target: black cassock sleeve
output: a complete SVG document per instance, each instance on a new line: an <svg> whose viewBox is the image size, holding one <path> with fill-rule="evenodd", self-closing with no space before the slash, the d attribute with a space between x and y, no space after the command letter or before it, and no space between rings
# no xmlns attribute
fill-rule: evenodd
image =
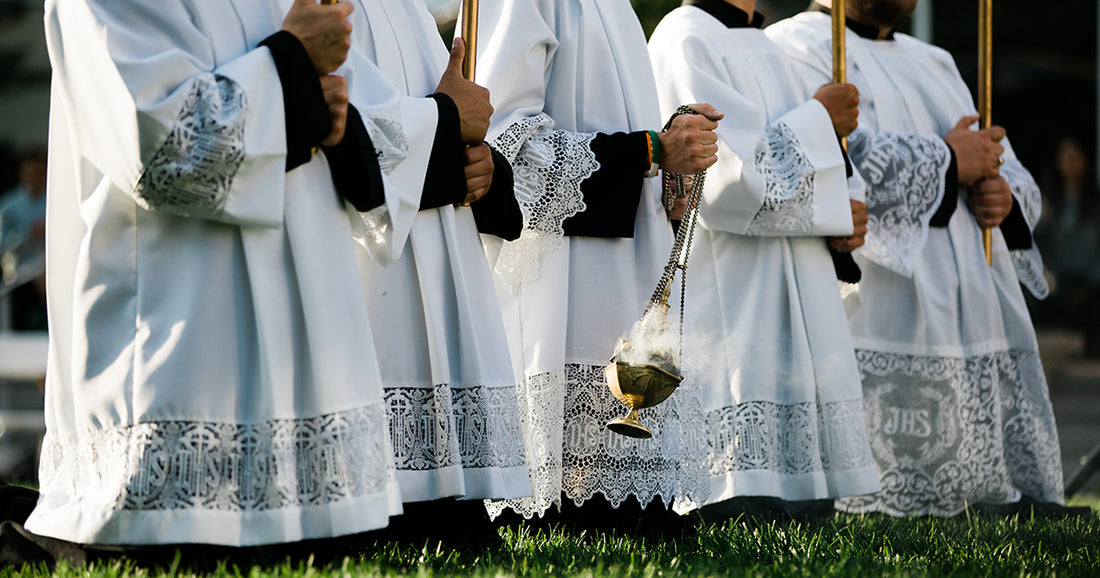
<svg viewBox="0 0 1100 578"><path fill-rule="evenodd" d="M517 239L520 235L523 224L522 213L514 193L514 178L512 169L506 158L496 150L492 149L494 169L493 179L489 192L471 205L479 232L485 234L493 235L509 241Z"/></svg>
<svg viewBox="0 0 1100 578"><path fill-rule="evenodd" d="M303 45L292 33L281 31L266 38L259 45L267 47L271 53L279 76L283 95L287 149L286 172L306 163L312 158L313 149L332 132L332 121L319 78Z"/></svg>
<svg viewBox="0 0 1100 578"><path fill-rule="evenodd" d="M450 97L440 92L428 96L436 101L438 112L437 126L421 197L420 209L425 210L463 202L466 195L465 164L465 148L462 142L458 108Z"/></svg>
<svg viewBox="0 0 1100 578"><path fill-rule="evenodd" d="M1030 249L1033 245L1033 240L1030 228L1019 205L1013 196L1013 203L1010 213L999 226L1009 250L1023 250ZM945 193L943 201L930 221L930 227L946 227L956 209L958 201L958 169L957 158L953 149L949 147L951 158L945 181Z"/></svg>
<svg viewBox="0 0 1100 578"><path fill-rule="evenodd" d="M439 110L439 120L420 204L421 210L464 202L467 193L465 173L466 153L461 137L459 111L451 98L443 94L433 94ZM522 226L522 215L514 194L512 170L506 159L494 150L493 155L494 171L493 180L489 192L471 205L479 232L493 235L509 240L518 239Z"/></svg>
<svg viewBox="0 0 1100 578"><path fill-rule="evenodd" d="M860 282L862 276L861 269L855 261L851 253L840 252L836 251L830 246L828 248L834 267L835 272L838 280L850 283L856 283Z"/></svg>
<svg viewBox="0 0 1100 578"><path fill-rule="evenodd" d="M308 162L312 157L314 151L333 129L328 105L325 101L319 78L305 49L295 35L280 30L260 43L271 51L283 92L287 148L286 171L290 171ZM381 172L373 144L357 110L349 105L344 138L337 146L323 147L337 192L360 211L368 211L384 203L384 193Z"/></svg>
<svg viewBox="0 0 1100 578"><path fill-rule="evenodd" d="M1010 213L1000 225L999 227L1003 234L1008 250L1024 250L1031 249L1033 245L1033 239L1031 230L1026 219L1023 214L1018 202L1013 196L1013 204Z"/></svg>
<svg viewBox="0 0 1100 578"><path fill-rule="evenodd" d="M949 145L950 163L945 177L944 192L944 196L941 204L931 218L929 222L929 227L943 228L947 227L956 209L958 200L958 167L956 154Z"/></svg>
<svg viewBox="0 0 1100 578"><path fill-rule="evenodd" d="M359 113L353 106L349 105L347 124L343 141L334 147L323 147L328 161L335 187L339 194L360 212L366 212L382 205L385 201L384 187L376 151Z"/></svg>
<svg viewBox="0 0 1100 578"><path fill-rule="evenodd" d="M642 186L649 167L646 134L643 130L631 133L597 134L590 144L601 167L580 185L586 207L584 211L565 220L563 226L565 235L613 238L633 238L635 218L639 206Z"/></svg>

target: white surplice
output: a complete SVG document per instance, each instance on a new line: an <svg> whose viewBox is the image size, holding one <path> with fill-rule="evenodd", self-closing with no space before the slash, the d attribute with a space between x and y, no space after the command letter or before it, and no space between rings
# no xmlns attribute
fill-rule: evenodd
<svg viewBox="0 0 1100 578"><path fill-rule="evenodd" d="M850 141L853 160L868 182L868 243L855 254L863 272L860 307L850 319L868 409L869 431L884 490L876 495L845 500L838 505L845 510L952 516L979 502L1003 503L1018 500L1022 494L1041 501L1063 502L1058 438L1034 332L1020 286L1021 282L1041 298L1046 292L1038 250L1010 251L999 228L993 231L992 267L985 265L980 229L965 204L965 191L961 191L953 216L943 229L928 224L942 202L950 155L943 138L963 116L976 114L970 95L949 53L900 33L892 40L870 40L847 31L849 81L861 91L860 128ZM830 17L819 13L804 13L770 27L766 33L803 64L804 79L811 85L827 77L831 68ZM1038 222L1041 195L1033 179L1007 146L1001 171L1031 228Z"/></svg>
<svg viewBox="0 0 1100 578"><path fill-rule="evenodd" d="M689 5L670 12L654 31L649 44L663 111L670 112L681 102L709 102L726 115L719 125L718 163L707 171L696 238L689 264L687 309L697 336L687 362L702 373L711 504L737 496L773 496L788 500L810 500L867 493L878 489L877 473L867 439L859 377L833 265L824 237L852 234L850 198L862 198L862 182L855 178L850 191L842 151L827 110L798 79L789 58L756 27L729 27L703 10Z"/></svg>
<svg viewBox="0 0 1100 578"><path fill-rule="evenodd" d="M350 220L334 188L323 154L286 173L286 136L281 84L270 50L257 44L278 30L291 2L110 2L58 0L46 2L46 32L55 79L51 96L48 273L50 348L46 388L46 431L40 469L41 499L25 526L34 533L81 543L114 544L205 543L238 546L321 538L384 527L400 506L368 313L363 301Z"/></svg>
<svg viewBox="0 0 1100 578"><path fill-rule="evenodd" d="M632 238L563 237L562 222L585 208L580 185L600 168L590 145L596 133L660 129L661 122L643 31L627 0L490 0L481 2L477 81L490 89L495 112L489 135L491 143L512 161L525 224L518 242L486 241L518 374L524 376L520 396L534 499L488 504L494 517L507 506L528 517L545 512L565 495L579 505L600 492L616 508L632 495L643 505L659 497L667 504L677 497L699 498L705 490L701 466L699 402L694 384L685 383L667 402L641 413L655 438L637 441L606 430L607 420L625 415L626 408L611 395L602 373L620 337L624 337L643 312L671 250L672 232L660 200L659 182L644 179Z"/></svg>
<svg viewBox="0 0 1100 578"><path fill-rule="evenodd" d="M435 135L436 103L426 97L435 90L449 57L430 15L420 0L356 0L352 16L354 49L348 68L354 78L360 59L376 64L407 101L401 126L420 121L420 130L393 139L398 149L409 155L390 176L385 217L404 244L389 256L391 264L360 251L360 266L382 375L402 499L408 503L453 496L469 499L514 498L530 495L517 401L516 380L493 283L471 208L449 206L418 211L424 176ZM358 106L361 94L372 89L356 80L349 81L351 104Z"/></svg>

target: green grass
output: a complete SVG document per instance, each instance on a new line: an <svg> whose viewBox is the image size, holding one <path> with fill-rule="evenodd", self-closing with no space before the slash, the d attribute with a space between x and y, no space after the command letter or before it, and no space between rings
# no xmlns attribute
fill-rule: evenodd
<svg viewBox="0 0 1100 578"><path fill-rule="evenodd" d="M310 559L272 561L241 567L224 562L201 574L178 567L155 570L142 569L129 562L112 561L79 568L60 565L54 576L104 577L181 575L323 577L368 576L680 576L998 576L1100 576L1100 498L1074 500L1072 504L1092 506L1094 516L1074 519L1024 518L895 519L878 516L840 516L820 522L727 523L700 527L673 537L638 537L633 532L585 530L560 526L542 527L520 524L501 528L498 535L487 540L408 538L386 541L372 539L349 547L346 557L327 562ZM7 569L0 576L46 576L46 570L18 573Z"/></svg>

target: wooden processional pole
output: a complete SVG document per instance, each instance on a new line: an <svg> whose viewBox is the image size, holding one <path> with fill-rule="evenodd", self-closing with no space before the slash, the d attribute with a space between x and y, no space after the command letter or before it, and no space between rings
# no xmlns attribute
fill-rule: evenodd
<svg viewBox="0 0 1100 578"><path fill-rule="evenodd" d="M832 79L834 83L846 83L846 27L845 0L835 0L831 3L832 29L832 51L833 73ZM842 139L842 145L847 151L847 137Z"/></svg>
<svg viewBox="0 0 1100 578"><path fill-rule="evenodd" d="M985 129L992 125L991 105L992 91L992 0L979 0L979 5L978 88L978 108L980 128ZM988 265L992 264L991 248L992 244L992 234L991 229L985 227L982 231L982 239L985 257Z"/></svg>
<svg viewBox="0 0 1100 578"><path fill-rule="evenodd" d="M466 45L466 55L463 67L463 74L466 79L473 82L475 77L477 44L478 14L478 0L462 0L460 34Z"/></svg>

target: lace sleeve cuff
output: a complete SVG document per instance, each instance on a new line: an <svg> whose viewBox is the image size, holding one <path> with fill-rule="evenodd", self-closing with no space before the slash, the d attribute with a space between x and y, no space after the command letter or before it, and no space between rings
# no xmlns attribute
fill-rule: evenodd
<svg viewBox="0 0 1100 578"><path fill-rule="evenodd" d="M944 184L951 161L949 146L938 136L912 133L874 132L857 130L849 140L849 152L867 184L868 231L865 245L858 250L862 256L905 277L912 276L915 260L926 243L933 214L946 202Z"/></svg>
<svg viewBox="0 0 1100 578"><path fill-rule="evenodd" d="M1006 158L1005 162L1000 168L1000 174L1008 183L1029 231L1037 225L1040 219L1042 202L1040 189L1029 171L1015 158Z"/></svg>
<svg viewBox="0 0 1100 578"><path fill-rule="evenodd" d="M826 109L816 100L812 99L806 103L789 111L765 127L756 145L752 159L753 175L760 184L754 188L753 196L759 204L745 234L756 236L826 236L851 234L853 228L844 154Z"/></svg>
<svg viewBox="0 0 1100 578"><path fill-rule="evenodd" d="M134 192L135 202L144 209L197 218L216 218L223 212L235 179L245 159L245 128L247 113L247 101L243 89L230 78L208 74L196 78L167 139L146 164Z"/></svg>
<svg viewBox="0 0 1100 578"><path fill-rule="evenodd" d="M541 256L564 245L564 221L586 209L581 184L601 167L590 145L597 134L554 130L554 121L544 113L531 117L526 117L512 124L490 143L511 164L515 179L515 194L523 219L523 227L518 239L504 244L496 263L494 272L514 292L524 283L535 280L539 277Z"/></svg>
<svg viewBox="0 0 1100 578"><path fill-rule="evenodd" d="M1041 203L1040 190L1030 173L1016 158L1007 158L1000 171L1012 190L1014 201L1012 211L1000 227L1011 255L1013 263L1019 282L1038 299L1045 299L1049 294L1050 290L1044 274L1044 267L1041 255L1031 236L1032 228L1037 224L1041 215Z"/></svg>
<svg viewBox="0 0 1100 578"><path fill-rule="evenodd" d="M764 137L755 150L755 166L763 177L765 188L763 203L748 227L747 234L755 236L808 233L812 227L814 217L812 199L815 175L812 167L803 152L796 135L785 123L777 122L767 128Z"/></svg>

